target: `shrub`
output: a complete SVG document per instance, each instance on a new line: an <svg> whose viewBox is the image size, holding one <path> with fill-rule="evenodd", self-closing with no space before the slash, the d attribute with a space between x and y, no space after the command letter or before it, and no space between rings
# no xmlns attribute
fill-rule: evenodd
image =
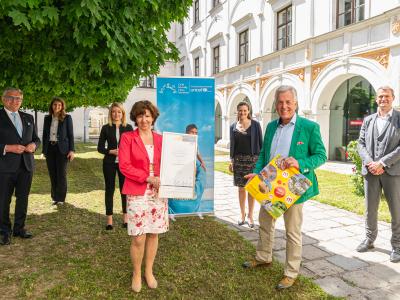
<svg viewBox="0 0 400 300"><path fill-rule="evenodd" d="M358 153L357 148L358 142L356 141L351 141L347 146L347 153L348 157L355 165L355 167L353 167L353 174L351 175L351 179L354 184L354 192L358 195L364 196L364 180L362 174L361 175L362 162L361 158Z"/></svg>

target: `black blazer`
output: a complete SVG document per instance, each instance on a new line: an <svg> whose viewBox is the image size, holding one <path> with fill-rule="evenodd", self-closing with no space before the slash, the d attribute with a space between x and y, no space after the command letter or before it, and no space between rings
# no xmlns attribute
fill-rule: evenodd
<svg viewBox="0 0 400 300"><path fill-rule="evenodd" d="M59 121L58 125L57 136L57 145L59 150L61 154L67 155L71 151L75 151L74 144L73 124L71 116L67 114L63 121ZM52 116L46 115L44 119L43 132L42 140L43 142L43 147L42 151L45 156L47 155L49 143L50 135L50 131Z"/></svg>
<svg viewBox="0 0 400 300"><path fill-rule="evenodd" d="M252 155L259 155L260 152L262 147L263 141L263 139L261 127L259 122L255 120L251 120L251 147ZM234 131L237 122L234 122L230 127L230 158L232 159L234 155L235 151L235 146Z"/></svg>
<svg viewBox="0 0 400 300"><path fill-rule="evenodd" d="M104 162L116 163L115 162L116 156L111 154L109 154L109 150L117 149L118 147L116 137L116 126L114 123L111 127L108 123L102 126L102 127L98 143L97 151L105 155L104 158ZM122 134L126 132L133 131L132 125L128 124L127 123L126 127L121 126L119 127L120 133L120 139L121 141ZM107 141L107 149L105 145L105 144Z"/></svg>
<svg viewBox="0 0 400 300"><path fill-rule="evenodd" d="M21 159L22 159L26 168L30 172L32 172L34 167L34 157L32 153L17 154L8 152L3 156L5 145L17 144L26 146L32 142L36 144L36 149L40 144L40 140L36 132L34 124L34 119L32 115L19 111L18 112L21 118L23 128L22 139L19 135L14 125L8 116L6 111L2 108L0 111L0 173L8 173L17 171L21 163Z"/></svg>

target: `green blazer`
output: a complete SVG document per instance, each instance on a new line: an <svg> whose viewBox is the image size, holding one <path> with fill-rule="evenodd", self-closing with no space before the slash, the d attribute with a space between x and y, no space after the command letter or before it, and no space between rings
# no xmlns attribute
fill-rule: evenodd
<svg viewBox="0 0 400 300"><path fill-rule="evenodd" d="M293 133L289 154L289 156L294 157L299 163L300 172L308 178L312 182L312 186L296 202L296 204L302 203L314 196L319 194L317 177L314 171L317 167L321 166L327 160L326 151L321 138L320 129L318 124L305 118L297 116L295 127ZM259 173L264 166L268 164L271 158L270 157L271 144L279 123L279 119L277 119L272 121L268 124L265 132L264 141L258 160L252 173Z"/></svg>

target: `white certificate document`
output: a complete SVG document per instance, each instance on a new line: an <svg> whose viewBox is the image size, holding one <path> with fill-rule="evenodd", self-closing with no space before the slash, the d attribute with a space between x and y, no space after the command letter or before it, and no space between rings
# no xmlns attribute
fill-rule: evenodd
<svg viewBox="0 0 400 300"><path fill-rule="evenodd" d="M160 175L161 185L159 191L159 197L162 198L189 199L195 199L195 194L194 188L195 186L195 182L197 151L197 136L195 135L184 134L169 132L163 132L163 136L161 160L161 166Z"/></svg>

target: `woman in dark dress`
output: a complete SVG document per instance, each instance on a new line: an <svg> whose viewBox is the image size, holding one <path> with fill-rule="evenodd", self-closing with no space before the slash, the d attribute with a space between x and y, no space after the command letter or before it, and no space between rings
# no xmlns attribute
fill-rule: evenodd
<svg viewBox="0 0 400 300"><path fill-rule="evenodd" d="M67 190L67 162L74 160L74 139L72 117L68 114L66 114L66 105L64 99L57 97L53 97L49 107L49 114L45 116L44 120L42 142L43 140L43 146L42 151L45 157L51 183L51 194L53 205L63 204L65 201Z"/></svg>
<svg viewBox="0 0 400 300"><path fill-rule="evenodd" d="M244 176L252 172L259 155L262 145L262 132L260 124L256 121L251 119L249 103L241 102L237 106L237 115L238 121L233 123L230 128L230 157L231 161L229 167L230 171L234 173L234 185L238 187L239 200L241 215L238 224L241 225L248 223L249 227L253 228L254 226L253 214L254 206L254 198L249 194L247 195L248 201L248 213L247 215L248 221L246 221L246 215L245 211L246 205L246 192L244 187L247 181Z"/></svg>
<svg viewBox="0 0 400 300"><path fill-rule="evenodd" d="M118 147L121 136L125 132L132 131L133 129L131 125L126 123L126 114L122 104L114 102L110 107L108 117L109 122L102 127L98 143L98 152L104 154L103 165L103 173L105 181L105 202L107 221L106 230L113 230L113 197L115 189L115 178L118 173L119 187L121 195L123 215L123 227L127 229L127 224L126 195L121 194L125 177L119 170L118 157Z"/></svg>

